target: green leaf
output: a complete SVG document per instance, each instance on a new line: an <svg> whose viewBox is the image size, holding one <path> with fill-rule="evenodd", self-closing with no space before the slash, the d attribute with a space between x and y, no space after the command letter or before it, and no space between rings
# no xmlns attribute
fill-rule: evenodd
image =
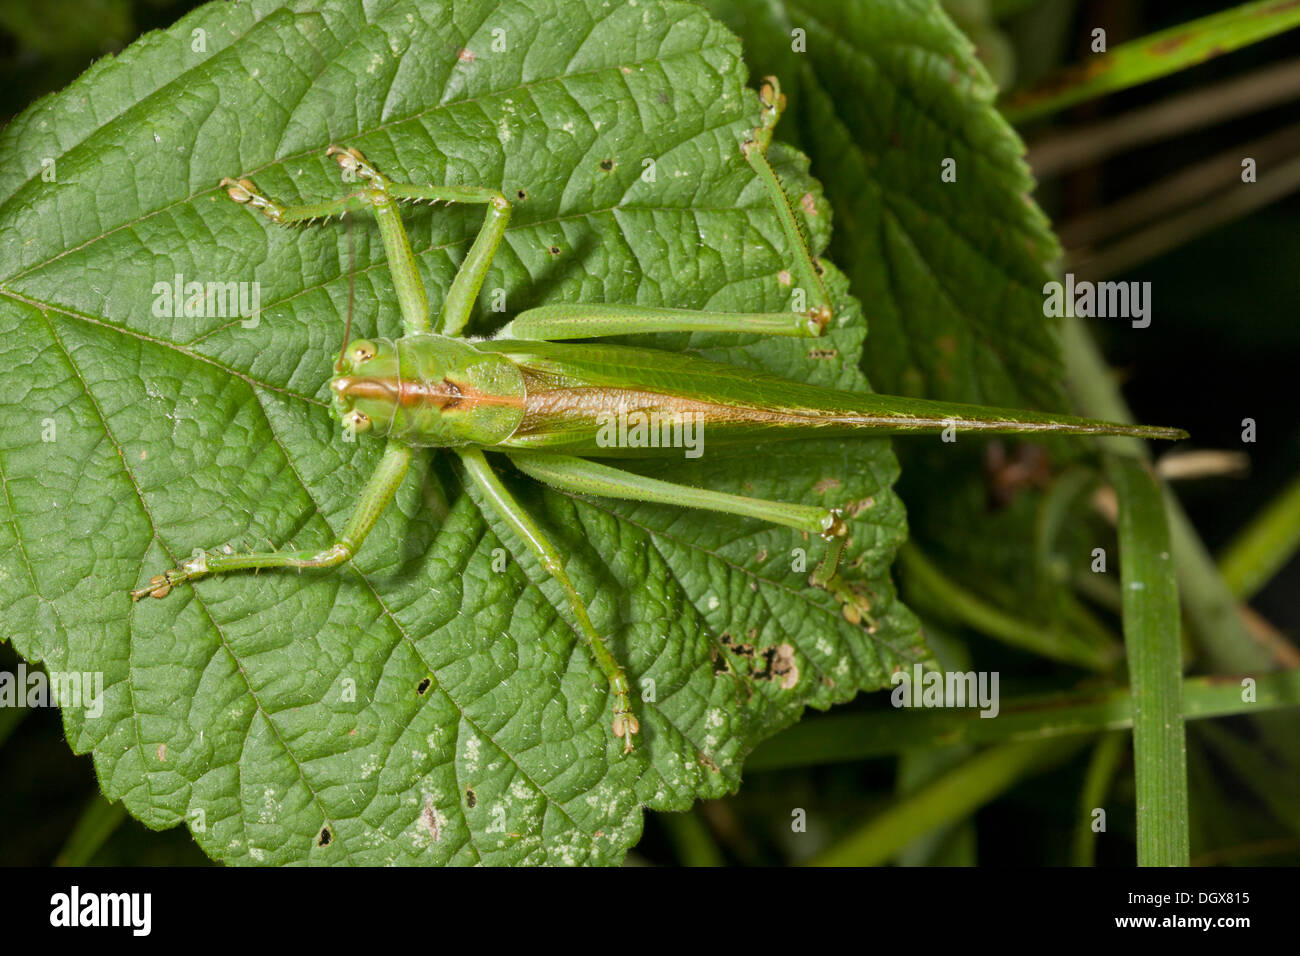
<svg viewBox="0 0 1300 956"><path fill-rule="evenodd" d="M506 479L569 558L568 570L642 695L639 751L625 759L611 733L605 683L572 629L560 593L495 519L486 520L445 455L424 454L354 563L327 573L226 575L132 606L126 592L202 546L322 547L334 537L378 454L377 442L345 443L327 409L327 382L348 301L348 243L342 226L282 230L230 202L216 185L222 176L252 176L269 195L292 201L339 195L338 169L322 153L333 141L357 146L393 179L500 186L517 210L484 289L504 291L510 312L554 301L610 301L747 311L787 308L786 253L776 217L739 149L759 114L735 38L692 3L547 0L302 3L211 4L95 66L68 90L37 103L0 135L0 383L6 426L0 434L0 635L52 670L103 673L103 713L65 707L66 736L76 752L92 751L104 793L152 828L187 822L205 852L228 863L615 863L640 834L642 806L673 811L737 788L743 756L810 706L823 708L885 683L892 668L925 656L913 618L895 599L887 568L905 533L889 444L810 442L645 466L648 471L764 497L848 505L856 518L845 559L872 613L857 627L791 563L792 548L817 558L821 543L743 519L545 493L512 472ZM656 342L815 383L861 389L862 315L839 272L827 267L839 322L820 343L674 336ZM426 288L440 302L481 221L481 209L420 207L405 216ZM356 334L398 333L398 310L373 221L356 220ZM178 274L187 282L258 282L261 309L255 327L212 307L177 318L161 300ZM772 153L818 250L829 240L829 210L802 157L777 147ZM486 296L474 320L479 333L502 323Z"/></svg>
<svg viewBox="0 0 1300 956"><path fill-rule="evenodd" d="M996 90L970 44L934 0L704 0L705 4L742 36L747 61L755 73L777 73L793 105L782 132L807 151L842 224L830 249L864 303L871 336L864 366L879 391L1007 407L1062 408L1061 369L1056 323L1043 316L1042 286L1053 277L1047 266L1060 252L1046 219L1030 196L1033 187L1019 138L993 106ZM940 178L946 159L955 160L956 182Z"/></svg>

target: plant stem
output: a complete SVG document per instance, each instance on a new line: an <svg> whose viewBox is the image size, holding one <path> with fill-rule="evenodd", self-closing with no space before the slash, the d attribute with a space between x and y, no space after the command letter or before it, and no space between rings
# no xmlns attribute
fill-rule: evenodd
<svg viewBox="0 0 1300 956"><path fill-rule="evenodd" d="M1093 252L1069 256L1069 269L1093 280L1102 280L1121 274L1189 242L1225 224L1236 220L1300 190L1300 159L1292 158L1271 169L1266 177L1247 188L1230 188L1184 211L1169 216Z"/></svg>
<svg viewBox="0 0 1300 956"><path fill-rule="evenodd" d="M1102 243L1158 223L1165 217L1175 218L1177 212L1210 200L1241 187L1242 159L1250 156L1270 178L1274 177L1277 167L1300 152L1300 124L1293 125L1219 152L1210 158L1185 167L1158 182L1103 207L1085 213L1060 225L1057 230L1062 245L1070 252L1072 261L1078 261L1086 252ZM1300 62L1296 72L1300 76Z"/></svg>
<svg viewBox="0 0 1300 956"><path fill-rule="evenodd" d="M1101 162L1111 157L1152 143L1193 132L1249 113L1261 111L1280 105L1300 96L1300 59L1292 59L1209 86L1199 86L1192 92L1178 94L1149 106L1131 110L1096 122L1070 127L1035 140L1030 144L1027 157L1036 177L1042 180ZM1238 167L1241 157L1257 155L1252 152L1239 152L1236 156Z"/></svg>

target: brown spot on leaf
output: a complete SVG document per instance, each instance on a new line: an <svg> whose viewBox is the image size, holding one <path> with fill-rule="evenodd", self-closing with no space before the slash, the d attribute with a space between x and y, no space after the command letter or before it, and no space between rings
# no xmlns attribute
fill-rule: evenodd
<svg viewBox="0 0 1300 956"><path fill-rule="evenodd" d="M783 644L770 646L763 653L762 677L777 684L784 690L792 689L798 683L799 673L793 646L784 642Z"/></svg>
<svg viewBox="0 0 1300 956"><path fill-rule="evenodd" d="M1191 41L1199 36L1199 31L1190 31L1185 33L1168 38L1152 44L1149 48L1149 52L1159 55L1171 53L1186 45Z"/></svg>
<svg viewBox="0 0 1300 956"><path fill-rule="evenodd" d="M856 500L845 506L845 510L850 518L855 518L865 510L874 507L875 502L873 497L867 497L867 498Z"/></svg>

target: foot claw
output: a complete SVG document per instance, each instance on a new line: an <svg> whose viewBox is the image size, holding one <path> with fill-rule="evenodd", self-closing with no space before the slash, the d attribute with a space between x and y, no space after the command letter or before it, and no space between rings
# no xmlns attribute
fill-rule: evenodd
<svg viewBox="0 0 1300 956"><path fill-rule="evenodd" d="M256 187L251 180L245 179L238 180L225 176L219 183L219 188L225 188L230 198L239 203L247 203L260 194Z"/></svg>
<svg viewBox="0 0 1300 956"><path fill-rule="evenodd" d="M759 90L759 98L764 110L764 125L770 127L775 125L786 105L786 96L781 92L779 81L776 76L767 76L763 80Z"/></svg>
<svg viewBox="0 0 1300 956"><path fill-rule="evenodd" d="M139 601L142 597L149 596L159 599L167 596L172 588L172 584L166 575L154 575L146 587L130 591L133 601Z"/></svg>
<svg viewBox="0 0 1300 956"><path fill-rule="evenodd" d="M236 180L226 176L219 182L219 187L225 189L230 199L241 204L247 204L254 208L259 210L272 221L279 222L282 214L282 207L265 196L251 180L245 178Z"/></svg>
<svg viewBox="0 0 1300 956"><path fill-rule="evenodd" d="M831 310L825 306L821 306L810 310L807 314L807 327L810 333L815 337L820 336L825 330L829 324L832 317Z"/></svg>
<svg viewBox="0 0 1300 956"><path fill-rule="evenodd" d="M631 753L634 749L632 737L640 730L639 722L629 710L622 710L616 713L613 723L613 731L616 737L624 740L625 744L623 754Z"/></svg>
<svg viewBox="0 0 1300 956"><path fill-rule="evenodd" d="M359 179L366 181L379 179L378 171L364 156L360 151L354 148L348 148L337 145L330 145L326 151L327 157L333 157L344 172L345 178L350 174Z"/></svg>

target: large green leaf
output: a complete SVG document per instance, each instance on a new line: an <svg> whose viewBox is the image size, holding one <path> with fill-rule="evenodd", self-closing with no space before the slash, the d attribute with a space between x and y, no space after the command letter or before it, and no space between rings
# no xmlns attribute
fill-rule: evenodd
<svg viewBox="0 0 1300 956"><path fill-rule="evenodd" d="M608 694L554 586L493 516L486 517L446 456L425 454L353 564L326 573L230 575L132 606L126 592L201 546L323 546L340 527L378 452L377 442L344 443L326 408L327 383L349 293L344 228L280 229L230 202L216 184L223 175L252 175L269 194L294 201L338 195L338 170L322 153L332 141L358 146L394 179L501 186L517 210L485 288L504 291L511 312L549 301L618 301L743 310L787 308L786 253L777 220L738 146L759 115L735 38L696 5L667 1L513 0L303 3L212 4L96 66L66 91L34 105L0 137L0 392L6 426L0 433L0 635L52 669L104 673L104 714L65 707L66 736L76 751L92 751L104 791L152 827L187 822L208 854L228 862L615 862L640 833L642 807L677 809L736 788L744 754L801 713L883 685L893 666L924 655L913 620L895 599L887 567L905 532L888 443L807 443L647 464L655 473L772 498L851 505L850 575L873 608L857 626L791 562L792 548L817 556L820 542L742 519L544 493L513 472L506 478L569 557L569 571L642 692L639 751L624 758L611 734ZM867 388L857 369L865 328L842 275L828 270L839 320L822 342L666 336L658 344L838 387ZM406 216L426 287L439 302L481 221L480 209L418 207ZM262 312L254 328L230 316L155 314L155 283L258 281ZM356 228L358 333L398 333L396 300L372 222ZM772 150L818 249L829 240L829 211L801 156ZM481 332L504 320L483 302L474 323Z"/></svg>

